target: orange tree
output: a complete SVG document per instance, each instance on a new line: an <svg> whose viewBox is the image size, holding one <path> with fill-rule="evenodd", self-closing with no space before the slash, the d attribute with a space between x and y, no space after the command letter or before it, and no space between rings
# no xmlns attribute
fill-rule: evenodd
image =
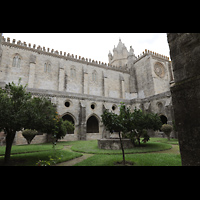
<svg viewBox="0 0 200 200"><path fill-rule="evenodd" d="M54 134L57 125L59 130L58 129L57 136L58 138L63 136L65 129L66 124L61 120L59 120L59 123L55 122L58 115L56 112L56 106L51 103L50 100L43 97L32 97L31 93L26 92L26 87L20 84L21 78L17 86L14 82L6 84L5 88L0 89L0 130L4 131L6 135L6 150L4 159L7 163L10 159L11 149L17 131L21 131L24 129L29 129L36 130L39 132L50 134Z"/></svg>

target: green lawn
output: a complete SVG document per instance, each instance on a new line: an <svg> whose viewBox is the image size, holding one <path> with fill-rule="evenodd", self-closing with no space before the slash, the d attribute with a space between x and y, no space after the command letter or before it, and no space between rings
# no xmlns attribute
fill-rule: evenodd
<svg viewBox="0 0 200 200"><path fill-rule="evenodd" d="M85 153L103 154L120 154L123 152L120 150L111 150L99 149L98 147L97 140L90 140L88 141L77 141L74 143L73 144L71 148L73 151ZM169 144L165 143L152 142L148 142L145 144L141 144L141 146L130 149L125 149L125 153L129 154L138 153L151 152L165 150L172 148L173 147Z"/></svg>
<svg viewBox="0 0 200 200"><path fill-rule="evenodd" d="M11 154L24 153L33 152L48 151L52 149L52 143L45 143L43 144L38 144L22 145L13 145L11 150ZM4 155L5 153L5 148L7 147L3 146L0 146L0 155ZM56 145L56 149L61 149L63 148L63 144L61 142L59 145L59 143Z"/></svg>
<svg viewBox="0 0 200 200"><path fill-rule="evenodd" d="M126 152L125 159L128 161L132 161L134 164L134 166L181 166L181 159L180 154L177 153L178 147L178 140L176 139L172 139L169 141L165 138L151 138L150 140L151 142L146 143L145 146L141 147L137 147L132 149L128 149L124 151ZM91 152L95 153L95 155L79 163L75 164L75 166L114 166L116 161L121 161L122 159L121 150L104 150L98 149L98 148L95 143L95 141L83 141L85 142L81 144L79 143L74 144L71 149L76 151L83 152L91 153ZM175 145L174 150L171 150L172 153L162 153L162 150L166 150L171 148L173 146L169 145L171 144ZM150 152L158 151L155 153L150 153Z"/></svg>
<svg viewBox="0 0 200 200"><path fill-rule="evenodd" d="M180 155L171 154L165 153L146 153L144 154L129 154L125 155L125 159L128 161L130 161L134 162L134 166L181 166L181 160ZM75 166L114 166L114 163L122 160L122 155L105 155L95 154L95 155L79 163L75 164Z"/></svg>
<svg viewBox="0 0 200 200"><path fill-rule="evenodd" d="M41 144L21 145L19 146L13 145L11 153L11 161L8 165L21 166L36 166L36 163L40 160L44 160L48 161L52 157L56 156L60 158L56 163L62 162L76 158L82 156L82 153L90 153L95 154L81 162L76 164L75 166L114 166L114 163L122 160L121 150L110 150L98 149L97 140L91 140L89 141L76 141L62 142L58 142L56 146L56 151L53 150L51 143ZM140 147L136 147L131 149L126 149L125 151L126 155L125 156L126 160L134 162L134 166L181 166L181 158L178 152L178 142L175 138L169 141L165 138L151 138L148 143L144 144ZM0 147L0 165L4 165L3 160L4 158L5 146ZM64 148L67 144L71 146L71 150ZM172 150L172 144L174 145Z"/></svg>
<svg viewBox="0 0 200 200"><path fill-rule="evenodd" d="M36 163L40 160L44 160L48 161L50 158L50 156L54 158L56 156L60 158L57 162L58 163L73 159L82 156L82 153L72 152L68 150L62 150L65 144L65 143L60 142L62 143L57 143L56 147L56 151L54 151L52 147L52 143L38 144L22 145L16 146L18 145L13 145L12 147L10 163L6 165L17 166L36 166ZM0 149L0 155L1 153L0 160L0 166L5 164L4 163L4 158L5 146L1 146Z"/></svg>

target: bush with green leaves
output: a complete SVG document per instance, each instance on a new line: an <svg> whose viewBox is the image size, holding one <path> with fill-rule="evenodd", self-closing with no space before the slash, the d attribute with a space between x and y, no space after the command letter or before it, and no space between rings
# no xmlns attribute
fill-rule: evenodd
<svg viewBox="0 0 200 200"><path fill-rule="evenodd" d="M36 130L26 129L23 131L22 130L22 134L23 136L26 140L29 145L33 139L38 133Z"/></svg>
<svg viewBox="0 0 200 200"><path fill-rule="evenodd" d="M172 130L173 129L171 125L167 124L163 124L161 128L161 132L162 130L166 135L168 139L169 141L170 139L170 134Z"/></svg>

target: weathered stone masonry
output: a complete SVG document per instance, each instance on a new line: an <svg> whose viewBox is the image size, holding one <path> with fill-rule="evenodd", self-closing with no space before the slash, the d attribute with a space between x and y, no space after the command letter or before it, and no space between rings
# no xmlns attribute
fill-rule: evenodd
<svg viewBox="0 0 200 200"><path fill-rule="evenodd" d="M178 131L178 135L180 147L180 151L182 160L182 165L191 166L200 165L200 100L200 48L200 33L168 33L167 36L170 49L170 55L172 60L173 66L175 84L171 88L172 99L174 108L174 114L177 127Z"/></svg>
<svg viewBox="0 0 200 200"><path fill-rule="evenodd" d="M151 51L145 50L140 56L136 57L131 46L129 52L120 39L117 46L113 50L114 54L108 53L109 64L104 63L72 54L68 54L56 51L43 47L29 44L13 39L12 43L8 37L7 39L1 38L0 52L2 52L0 71L0 84L2 86L11 81L17 83L20 76L23 85L28 84L28 89L34 96L45 96L50 98L52 102L56 104L58 112L63 118L73 122L75 126L75 132L65 136L64 140L84 140L101 138L106 134L100 117L104 109L109 109L116 113L119 113L118 105L122 102L134 109L135 106L148 112L152 111L164 116L168 119L168 123L172 123L173 117L171 98L171 94L169 88L170 84L173 80L173 74L171 70L171 63L167 57ZM23 143L19 133L16 138L16 144Z"/></svg>

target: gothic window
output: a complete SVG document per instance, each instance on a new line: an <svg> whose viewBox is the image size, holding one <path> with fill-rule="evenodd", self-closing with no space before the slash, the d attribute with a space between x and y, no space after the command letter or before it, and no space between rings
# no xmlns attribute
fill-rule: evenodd
<svg viewBox="0 0 200 200"><path fill-rule="evenodd" d="M76 76L76 71L75 66L72 66L71 69L71 73L70 73L72 78L75 78Z"/></svg>
<svg viewBox="0 0 200 200"><path fill-rule="evenodd" d="M51 70L51 64L49 62L47 70L50 74Z"/></svg>
<svg viewBox="0 0 200 200"><path fill-rule="evenodd" d="M47 72L47 64L45 62L44 67L44 72Z"/></svg>
<svg viewBox="0 0 200 200"><path fill-rule="evenodd" d="M97 72L95 71L93 71L92 76L92 80L93 82L97 82Z"/></svg>
<svg viewBox="0 0 200 200"><path fill-rule="evenodd" d="M15 55L14 59L13 57L13 62L12 66L15 67L20 68L21 59L19 55Z"/></svg>
<svg viewBox="0 0 200 200"><path fill-rule="evenodd" d="M46 72L50 73L51 71L51 64L49 62L45 62L44 65L44 72Z"/></svg>

